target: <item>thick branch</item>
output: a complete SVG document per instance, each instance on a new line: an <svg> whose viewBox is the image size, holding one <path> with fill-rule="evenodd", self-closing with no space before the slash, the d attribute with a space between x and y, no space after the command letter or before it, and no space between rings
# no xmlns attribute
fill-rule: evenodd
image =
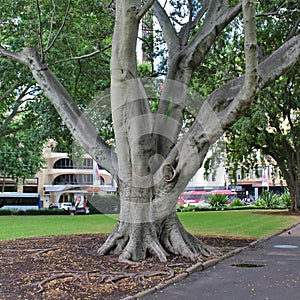
<svg viewBox="0 0 300 300"><path fill-rule="evenodd" d="M175 29L174 29L166 12L160 4L158 0L153 4L152 9L153 11L160 24L165 39L169 50L169 55L170 59L179 51L179 47L180 47L178 38Z"/></svg>
<svg viewBox="0 0 300 300"><path fill-rule="evenodd" d="M195 28L198 24L206 12L208 8L208 1L202 1L201 6L202 4L201 8L193 20L192 15L193 12L192 7L192 3L193 2L189 1L189 8L190 12L189 21L183 26L182 27L179 34L180 39L180 43L181 45L185 45L187 44L190 37L190 30Z"/></svg>
<svg viewBox="0 0 300 300"><path fill-rule="evenodd" d="M179 191L185 187L189 180L201 165L210 144L214 143L232 124L238 120L251 102L246 102L246 100L240 92L245 80L245 75L231 81L222 87L214 91L203 104L198 114L195 122L188 132L177 144L166 159L165 164L171 164L176 167L176 172L180 177L176 178L177 182L173 192ZM259 79L259 85L255 92L254 96L258 94L261 90L271 84L280 76L290 69L300 57L300 37L296 36L287 42L260 64L258 69ZM157 173L162 172L162 169ZM169 185L166 182L165 186Z"/></svg>
<svg viewBox="0 0 300 300"><path fill-rule="evenodd" d="M256 33L255 5L255 0L243 0L242 2L244 21L244 30L245 42L244 46L245 54L245 60L246 64L245 69L245 79L244 84L240 92L241 101L251 103L253 100L256 93L258 80L257 81L258 63L258 56L257 49L258 47Z"/></svg>
<svg viewBox="0 0 300 300"><path fill-rule="evenodd" d="M42 63L40 56L36 49L31 47L25 48L22 52L14 53L6 50L2 47L0 47L0 52L1 56L20 63L29 67L36 81L43 91L44 95L48 98L55 107L57 111L73 135L79 142L84 149L100 164L113 175L115 175L115 170L112 161L116 161L116 157L106 143L101 139L96 130L91 124L87 118L79 109L75 104L71 97L46 64Z"/></svg>
<svg viewBox="0 0 300 300"><path fill-rule="evenodd" d="M0 57L3 57L13 61L18 62L24 65L29 66L26 61L23 55L22 56L22 52L13 52L6 49L1 45L0 46Z"/></svg>
<svg viewBox="0 0 300 300"><path fill-rule="evenodd" d="M227 6L227 1L221 1L218 3L214 2L210 4L205 20L199 31L193 40L188 45L183 51L180 55L183 57L185 57L182 65L187 67L192 70L196 68L203 59L213 44L218 34L240 13L242 8L240 3L235 6L236 7L231 8Z"/></svg>
<svg viewBox="0 0 300 300"><path fill-rule="evenodd" d="M176 143L182 127L184 109L186 105L186 88L190 81L194 69L205 56L213 44L217 36L232 19L240 12L241 8L239 4L232 8L228 8L227 1L221 1L217 3L210 3L205 20L195 38L184 48L178 52L179 45L175 48L169 48L169 51L177 51L173 59L170 59L170 64L167 77L175 81L169 80L165 82L158 111L158 116L155 125L154 133L165 125L165 118L162 118L161 115L168 115L173 119L172 122L176 125L169 128L168 140L163 136L160 137L159 146L159 154L165 156ZM178 43L177 38L171 29L163 33L168 34L167 38L172 39L172 41ZM161 18L163 20L167 17L164 11ZM169 20L165 20L165 24L170 27ZM180 89L175 88L180 85ZM170 114L170 107L172 113Z"/></svg>
<svg viewBox="0 0 300 300"><path fill-rule="evenodd" d="M138 12L137 17L139 20L142 19L142 18L149 10L156 0L150 0L141 8L142 9Z"/></svg>

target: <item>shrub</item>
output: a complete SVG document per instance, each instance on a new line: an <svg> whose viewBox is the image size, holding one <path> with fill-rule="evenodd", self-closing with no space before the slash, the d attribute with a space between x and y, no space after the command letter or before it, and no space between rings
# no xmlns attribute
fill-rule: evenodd
<svg viewBox="0 0 300 300"><path fill-rule="evenodd" d="M2 210L0 210L0 215L13 215L14 212L12 210L4 209Z"/></svg>
<svg viewBox="0 0 300 300"><path fill-rule="evenodd" d="M262 208L266 206L264 201L259 198L252 204L255 205L257 207Z"/></svg>
<svg viewBox="0 0 300 300"><path fill-rule="evenodd" d="M184 208L184 206L182 205L180 205L176 207L176 211L178 212L182 212Z"/></svg>
<svg viewBox="0 0 300 300"><path fill-rule="evenodd" d="M280 197L280 201L282 206L285 208L290 208L291 204L291 197L289 192L284 192Z"/></svg>
<svg viewBox="0 0 300 300"><path fill-rule="evenodd" d="M10 210L0 210L0 215L22 215L20 216L27 215L64 215L69 214L69 212L64 210L56 209L51 210L47 209L36 209L22 210L12 209Z"/></svg>
<svg viewBox="0 0 300 300"><path fill-rule="evenodd" d="M209 197L208 202L211 206L216 208L218 207L222 207L226 206L227 203L229 199L226 195L222 194L213 194Z"/></svg>
<svg viewBox="0 0 300 300"><path fill-rule="evenodd" d="M244 206L244 205L241 199L237 198L235 199L234 199L230 205L232 207L239 207Z"/></svg>
<svg viewBox="0 0 300 300"><path fill-rule="evenodd" d="M279 195L276 194L272 192L267 191L263 191L259 199L260 200L263 202L265 207L268 208L276 208L280 207L281 203Z"/></svg>

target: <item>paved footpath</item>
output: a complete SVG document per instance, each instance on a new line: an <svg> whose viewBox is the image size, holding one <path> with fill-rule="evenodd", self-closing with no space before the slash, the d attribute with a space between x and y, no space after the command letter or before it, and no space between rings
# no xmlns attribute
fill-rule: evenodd
<svg viewBox="0 0 300 300"><path fill-rule="evenodd" d="M266 240L260 241L257 245L247 248L239 253L222 261L215 265L201 271L193 273L185 279L162 290L150 295L143 297L142 300L164 299L169 300L173 300L178 299L183 300L187 299L196 300L246 300L250 299L261 300L300 300L300 223L298 225Z"/></svg>

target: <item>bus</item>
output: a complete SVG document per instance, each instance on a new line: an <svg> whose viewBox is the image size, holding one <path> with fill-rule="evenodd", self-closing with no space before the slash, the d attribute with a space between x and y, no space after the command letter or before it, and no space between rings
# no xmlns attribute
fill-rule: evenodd
<svg viewBox="0 0 300 300"><path fill-rule="evenodd" d="M192 191L186 191L180 194L178 201L178 205L189 206L189 205L202 206L206 206L208 205L206 201L205 201L208 196L207 197L207 192L202 190L196 190Z"/></svg>
<svg viewBox="0 0 300 300"><path fill-rule="evenodd" d="M237 195L238 194L234 191L228 190L214 190L210 191L198 190L193 190L191 191L186 191L180 194L179 198L178 199L177 205L181 205L185 207L190 205L199 206L209 206L207 200L211 195L216 194L225 194L228 198L230 203L235 197L236 199Z"/></svg>
<svg viewBox="0 0 300 300"><path fill-rule="evenodd" d="M31 209L40 209L41 207L41 203L40 194L36 193L22 193L12 192L10 193L0 193L0 209L17 210L23 210L23 211Z"/></svg>

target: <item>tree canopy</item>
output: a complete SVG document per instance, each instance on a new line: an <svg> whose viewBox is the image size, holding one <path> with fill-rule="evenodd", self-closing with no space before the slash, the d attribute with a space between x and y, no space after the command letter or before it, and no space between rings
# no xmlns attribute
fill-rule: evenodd
<svg viewBox="0 0 300 300"><path fill-rule="evenodd" d="M258 165L258 152L264 161L271 156L275 162L288 185L292 201L290 206L292 211L299 210L300 203L299 190L299 182L300 178L299 169L300 164L299 157L299 151L300 147L299 138L300 130L299 101L298 97L299 93L299 79L298 64L287 74L279 78L274 85L265 89L261 94L253 106L232 128L227 134L228 142L228 157L229 161L237 166L243 166L247 171L251 168L256 169Z"/></svg>
<svg viewBox="0 0 300 300"><path fill-rule="evenodd" d="M18 51L29 45L36 45L42 49L44 57L68 90L74 99L82 108L104 88L109 87L109 52L111 40L112 22L107 10L100 2L90 1L59 1L38 1L34 4L26 1L6 1L1 5L0 20L1 28L0 43L7 46L13 51ZM41 168L43 143L50 138L54 138L58 143L57 149L71 152L73 140L69 131L47 98L44 97L40 87L26 68L19 64L0 58L1 83L0 88L0 138L2 146L0 152L5 159L1 164L0 174L15 178L19 176L23 178L33 176ZM31 157L31 161L28 171L20 167L16 158L13 153L24 159ZM16 147L15 139L22 140L22 148ZM103 22L98 23L99 16ZM27 152L20 151L27 148ZM106 132L102 130L105 137ZM97 67L101 64L102 68Z"/></svg>
<svg viewBox="0 0 300 300"><path fill-rule="evenodd" d="M259 164L264 163L265 159L271 157L275 160L290 188L291 194L293 200L291 210L298 210L300 201L299 194L297 189L299 177L297 173L298 166L297 157L298 145L295 137L299 136L298 119L297 111L299 110L299 86L298 63L288 73L283 75L270 86L261 92L254 104L239 121L234 124L226 133L227 149L223 141L222 148L214 148L214 155L206 161L206 169L212 171L220 162L220 157L227 162L227 166L233 166L231 172L236 175L236 168L242 169L244 173L249 173L250 169L257 170ZM299 33L299 10L295 9L297 5L290 2L285 5L281 3L261 1L257 7L257 24L259 51L259 61L263 60L271 54L274 49L294 35ZM242 41L243 37L234 39L232 43L224 45L224 40L229 39L233 34L237 34L235 28L229 28L228 32L224 32L225 37L216 43L210 55L210 60L216 75L208 78L213 82L207 83L206 87L212 87L214 82L221 82L228 80L232 77L240 75L243 71L243 56L234 51ZM231 55L231 59L227 59L228 64L224 59L227 55ZM267 25L271 25L268 31L264 30ZM237 62L232 65L232 61ZM222 156L220 150L224 152Z"/></svg>

